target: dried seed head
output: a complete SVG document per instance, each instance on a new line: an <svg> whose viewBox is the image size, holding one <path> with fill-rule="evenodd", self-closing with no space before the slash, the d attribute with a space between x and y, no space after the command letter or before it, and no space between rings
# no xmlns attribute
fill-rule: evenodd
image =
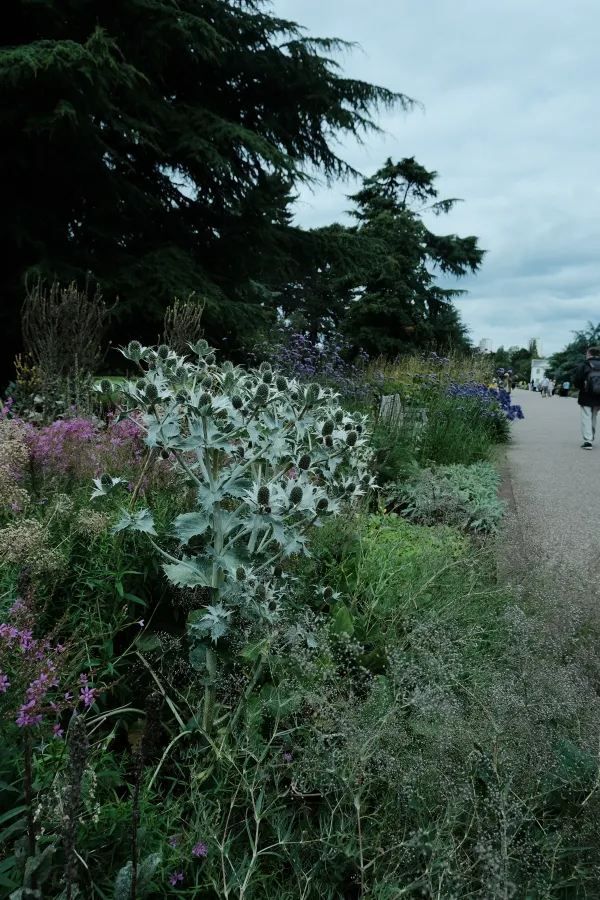
<svg viewBox="0 0 600 900"><path fill-rule="evenodd" d="M328 586L324 588L323 593L323 597L326 601L327 600L331 599L333 595L333 591L332 588Z"/></svg>
<svg viewBox="0 0 600 900"><path fill-rule="evenodd" d="M222 368L224 372L229 373L233 372L234 367L232 362L228 360L227 360L222 364Z"/></svg>
<svg viewBox="0 0 600 900"><path fill-rule="evenodd" d="M186 366L180 366L175 370L175 375L179 380L183 380L187 375L187 371L185 367Z"/></svg>
<svg viewBox="0 0 600 900"><path fill-rule="evenodd" d="M107 379L102 379L100 383L100 388L102 393L107 394L112 393L112 387L111 382Z"/></svg>
<svg viewBox="0 0 600 900"><path fill-rule="evenodd" d="M243 401L242 399L239 395L235 395L231 398L231 402L234 409L239 410L243 407Z"/></svg>
<svg viewBox="0 0 600 900"><path fill-rule="evenodd" d="M255 402L259 405L264 405L268 401L269 395L269 388L267 384L261 382L257 388L254 397Z"/></svg>
<svg viewBox="0 0 600 900"><path fill-rule="evenodd" d="M161 343L157 349L157 356L162 360L166 360L169 355L169 349L167 345Z"/></svg>
<svg viewBox="0 0 600 900"><path fill-rule="evenodd" d="M296 505L302 501L303 495L303 490L299 485L295 485L292 489L289 496L290 503L293 505Z"/></svg>
<svg viewBox="0 0 600 900"><path fill-rule="evenodd" d="M213 378L208 375L202 380L201 384L206 390L210 390L212 388L213 384Z"/></svg>
<svg viewBox="0 0 600 900"><path fill-rule="evenodd" d="M279 375L276 380L276 386L279 391L283 392L287 390L288 384L287 379L283 376Z"/></svg>
<svg viewBox="0 0 600 900"><path fill-rule="evenodd" d="M335 413L334 418L336 423L340 424L343 421L344 413L342 409L338 409Z"/></svg>
<svg viewBox="0 0 600 900"><path fill-rule="evenodd" d="M347 445L351 447L355 445L358 439L358 435L356 431L351 431L347 433L346 441Z"/></svg>
<svg viewBox="0 0 600 900"><path fill-rule="evenodd" d="M211 353L207 354L205 358L207 365L214 365L216 360L216 356L214 352L209 352Z"/></svg>
<svg viewBox="0 0 600 900"><path fill-rule="evenodd" d="M328 448L332 448L333 446L333 439L331 435L327 435L324 440L325 440L325 444Z"/></svg>
<svg viewBox="0 0 600 900"><path fill-rule="evenodd" d="M210 393L204 392L200 395L198 403L199 403L199 407L208 407L210 404L212 399Z"/></svg>
<svg viewBox="0 0 600 900"><path fill-rule="evenodd" d="M283 570L281 566L279 565L275 565L273 571L273 576L276 578L281 578L283 574Z"/></svg>
<svg viewBox="0 0 600 900"><path fill-rule="evenodd" d="M135 388L140 392L144 392L146 387L146 383L144 380L140 379L136 382Z"/></svg>
<svg viewBox="0 0 600 900"><path fill-rule="evenodd" d="M355 429L359 435L362 434L363 430L363 426L361 424L357 424L355 427Z"/></svg>
<svg viewBox="0 0 600 900"><path fill-rule="evenodd" d="M141 357L142 349L142 345L137 341L131 341L128 345L127 349L127 353L130 358L135 361L139 361Z"/></svg>
<svg viewBox="0 0 600 900"><path fill-rule="evenodd" d="M262 377L263 383L267 384L271 384L273 380L273 374L271 370L265 370L262 375Z"/></svg>
<svg viewBox="0 0 600 900"><path fill-rule="evenodd" d="M300 470L305 470L305 471L309 469L311 464L311 458L309 454L303 454L298 462L298 466Z"/></svg>
<svg viewBox="0 0 600 900"><path fill-rule="evenodd" d="M246 579L246 570L242 567L238 567L236 571L236 580L239 582L244 582Z"/></svg>
<svg viewBox="0 0 600 900"><path fill-rule="evenodd" d="M255 592L256 598L261 601L264 601L266 598L266 589L263 583L259 583L256 587Z"/></svg>
<svg viewBox="0 0 600 900"><path fill-rule="evenodd" d="M322 429L322 435L327 436L332 434L334 430L334 423L332 420L328 420L323 424Z"/></svg>
<svg viewBox="0 0 600 900"><path fill-rule="evenodd" d="M167 449L162 449L160 453L161 458L164 460L169 459L170 455L170 453Z"/></svg>
<svg viewBox="0 0 600 900"><path fill-rule="evenodd" d="M271 364L265 361L261 363L259 367L259 371L260 373L264 373L268 371L271 371Z"/></svg>
<svg viewBox="0 0 600 900"><path fill-rule="evenodd" d="M257 498L259 505L263 506L267 506L269 502L270 496L269 488L265 485L261 485L259 489L258 488Z"/></svg>
<svg viewBox="0 0 600 900"><path fill-rule="evenodd" d="M321 497L318 501L316 505L316 508L318 512L323 512L327 510L328 506L328 499L325 497Z"/></svg>
<svg viewBox="0 0 600 900"><path fill-rule="evenodd" d="M113 483L110 475L106 473L103 473L100 478L101 485L105 488L111 488Z"/></svg>

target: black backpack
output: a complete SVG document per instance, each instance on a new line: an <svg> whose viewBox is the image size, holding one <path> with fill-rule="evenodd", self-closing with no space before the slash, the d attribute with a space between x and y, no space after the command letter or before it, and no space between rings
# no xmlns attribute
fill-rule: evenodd
<svg viewBox="0 0 600 900"><path fill-rule="evenodd" d="M584 392L587 394L592 396L600 401L600 358L592 358L587 361L584 376Z"/></svg>

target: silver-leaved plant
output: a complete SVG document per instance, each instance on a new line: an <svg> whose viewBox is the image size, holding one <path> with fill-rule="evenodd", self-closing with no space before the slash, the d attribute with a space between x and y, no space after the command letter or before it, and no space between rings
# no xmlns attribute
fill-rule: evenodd
<svg viewBox="0 0 600 900"><path fill-rule="evenodd" d="M126 511L115 529L144 531L162 558L165 573L174 586L209 589L210 603L188 617L188 631L196 664L202 656L202 645L208 649L238 624L258 619L271 623L277 614L285 587L280 564L285 557L307 553L310 530L355 501L373 485L366 417L344 411L331 390L285 378L265 363L251 371L229 363L217 364L215 354L204 340L190 347L190 357L180 356L163 344L154 350L132 341L122 353L139 368L139 376L122 384L122 416L132 416L143 427L150 456L171 459L184 481L193 488L194 504L175 518L167 533L157 537L151 510ZM112 491L118 482L113 477L96 480L95 496Z"/></svg>

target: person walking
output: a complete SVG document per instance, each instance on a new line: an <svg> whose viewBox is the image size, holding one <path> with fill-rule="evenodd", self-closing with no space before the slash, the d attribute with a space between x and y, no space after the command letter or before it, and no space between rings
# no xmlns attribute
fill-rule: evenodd
<svg viewBox="0 0 600 900"><path fill-rule="evenodd" d="M542 398L547 398L549 395L549 379L545 375L541 382L541 394Z"/></svg>
<svg viewBox="0 0 600 900"><path fill-rule="evenodd" d="M595 436L597 417L600 407L600 346L589 347L586 353L586 360L578 366L574 376L574 385L579 389L578 402L581 409L581 428L583 441L581 448L587 450L591 450Z"/></svg>

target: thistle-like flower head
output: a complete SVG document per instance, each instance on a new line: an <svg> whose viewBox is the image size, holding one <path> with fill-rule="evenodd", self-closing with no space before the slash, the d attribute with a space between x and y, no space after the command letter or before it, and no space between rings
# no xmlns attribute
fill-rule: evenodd
<svg viewBox="0 0 600 900"><path fill-rule="evenodd" d="M158 400L159 393L157 387L152 383L146 384L145 393L145 398L148 403L152 404Z"/></svg>
<svg viewBox="0 0 600 900"><path fill-rule="evenodd" d="M269 396L269 389L268 385L264 383L259 384L255 392L254 401L259 405L263 405L267 403Z"/></svg>
<svg viewBox="0 0 600 900"><path fill-rule="evenodd" d="M141 357L142 351L142 345L137 341L132 341L128 344L127 351L127 355L134 361L139 361Z"/></svg>
<svg viewBox="0 0 600 900"><path fill-rule="evenodd" d="M296 505L302 501L303 495L303 490L299 485L295 485L290 492L289 499L291 504Z"/></svg>

